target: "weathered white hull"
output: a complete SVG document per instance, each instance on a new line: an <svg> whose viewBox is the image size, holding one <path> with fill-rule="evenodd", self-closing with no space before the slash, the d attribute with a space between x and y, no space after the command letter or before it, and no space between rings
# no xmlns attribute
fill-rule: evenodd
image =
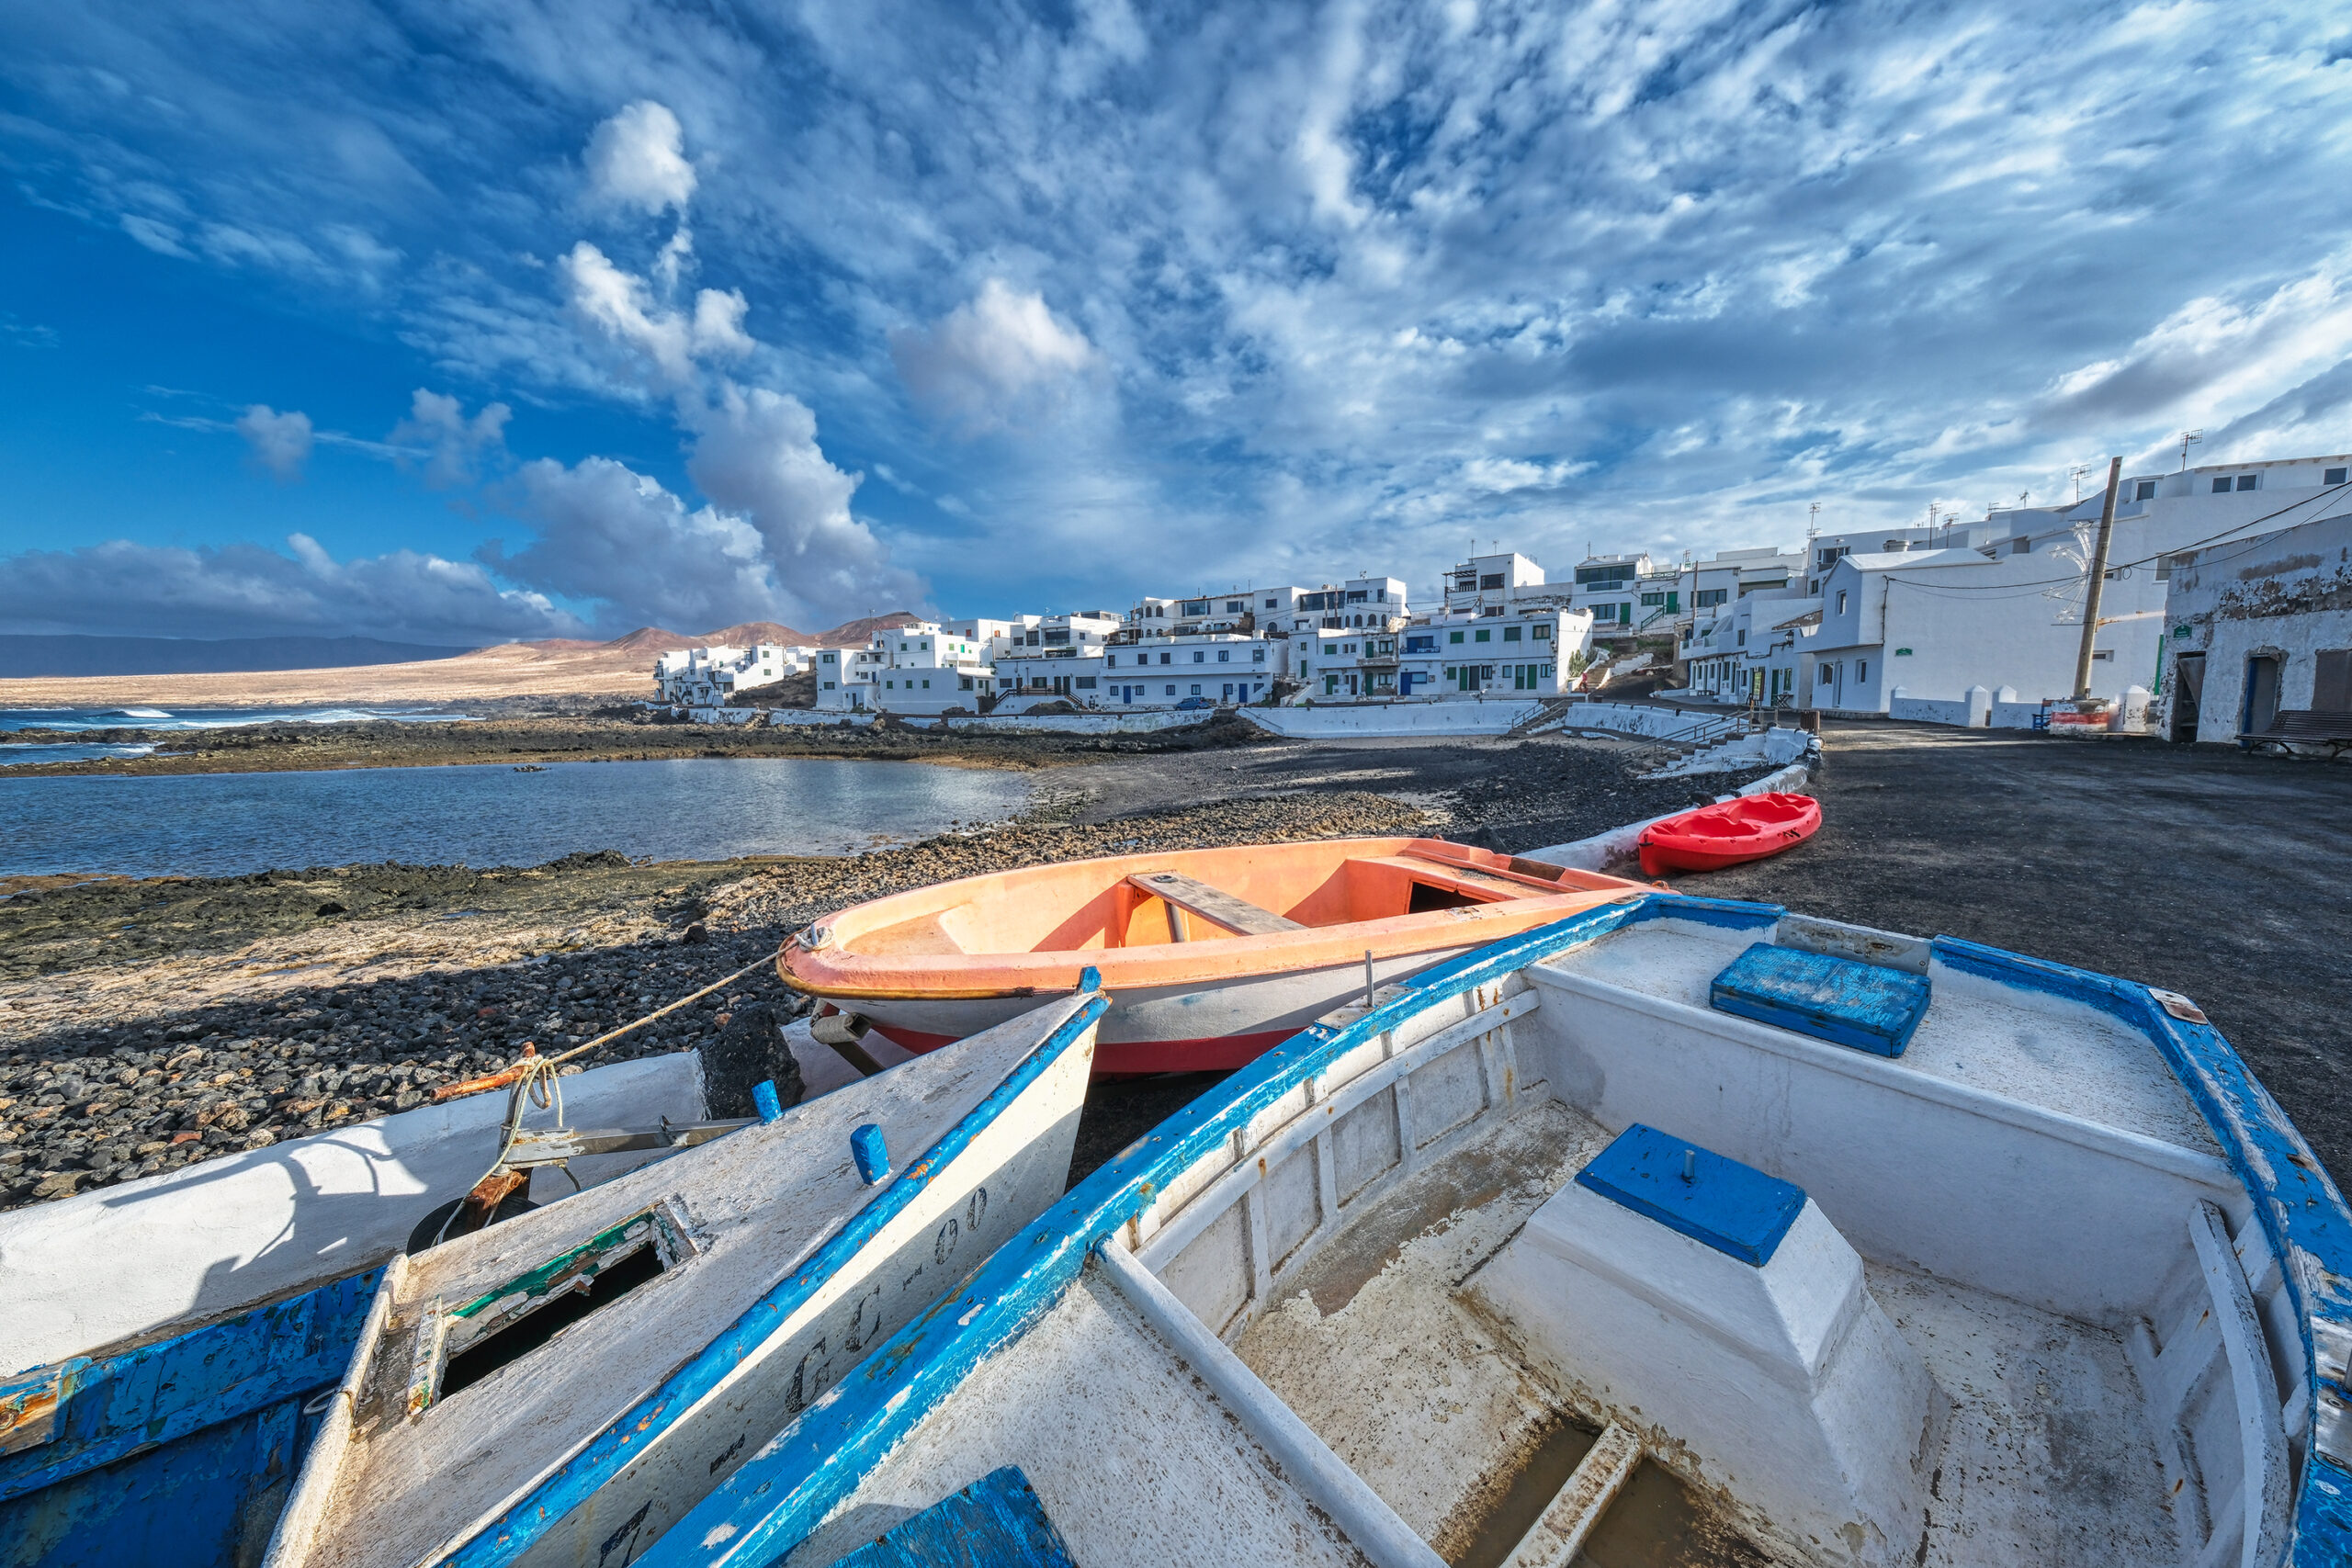
<svg viewBox="0 0 2352 1568"><path fill-rule="evenodd" d="M271 1544L270 1563L401 1568L418 1562L607 1565L628 1560L860 1359L1061 1193L1089 1070L1097 998L1058 1000L953 1049L840 1089L560 1205L394 1262L369 1334ZM467 1385L445 1384L453 1343L481 1344L466 1312L501 1314L577 1269L573 1258L628 1257L638 1237L663 1259L662 1271ZM852 1152L869 1126L887 1151L888 1171L869 1183Z"/></svg>
<svg viewBox="0 0 2352 1568"><path fill-rule="evenodd" d="M1112 995L1095 1054L1097 1076L1230 1069L1240 1066L1348 1000L1366 995L1366 968L1361 963L1272 975L1243 975L1210 987L1142 988ZM911 1051L926 1051L996 1025L1036 1004L1034 998L860 1000L853 1006L893 1043ZM1376 985L1390 985L1461 955L1458 948L1374 961L1371 974Z"/></svg>
<svg viewBox="0 0 2352 1568"><path fill-rule="evenodd" d="M1564 1562L1622 1529L1605 1556L1635 1556L1643 1519L1611 1505L1638 1469L1663 1472L1696 1522L1747 1538L1768 1559L1853 1568L2070 1562L2310 1568L2352 1561L2352 1212L2278 1109L2187 998L1957 941L1906 939L1745 906L1663 895L1528 934L1339 1013L1214 1089L1091 1178L961 1288L951 1321L881 1346L837 1403L809 1412L639 1560L666 1568L781 1562L815 1568L1008 1464L1079 1562L1374 1563L1433 1568L1483 1542L1514 1563ZM1598 1435L1540 1515L1494 1540L1495 1478L1522 1470L1565 1423ZM1776 975L1864 987L1832 1018L1742 1012L1720 985L1760 949ZM1918 1004L1898 1039L1845 1039L1909 997Z"/></svg>

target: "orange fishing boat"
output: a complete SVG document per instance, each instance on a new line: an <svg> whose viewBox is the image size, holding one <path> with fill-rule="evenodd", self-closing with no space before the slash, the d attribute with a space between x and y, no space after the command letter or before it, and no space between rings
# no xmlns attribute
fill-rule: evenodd
<svg viewBox="0 0 2352 1568"><path fill-rule="evenodd" d="M1466 951L1642 890L1644 885L1431 839L1382 838L1233 847L1087 860L965 878L861 904L820 920L787 942L777 957L783 981L847 1016L828 1027L873 1030L907 1051L922 1052L993 1026L1050 997L1079 990L1084 970L1095 967L1113 1003L1098 1034L1095 1073L1115 1075L1237 1067L1371 987L1410 976Z"/></svg>

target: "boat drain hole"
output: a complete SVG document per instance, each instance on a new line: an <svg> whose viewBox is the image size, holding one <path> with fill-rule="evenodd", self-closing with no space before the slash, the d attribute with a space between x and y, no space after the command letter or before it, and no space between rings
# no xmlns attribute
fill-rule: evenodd
<svg viewBox="0 0 2352 1568"><path fill-rule="evenodd" d="M550 1340L558 1333L661 1275L666 1267L660 1248L649 1242L603 1269L594 1277L449 1356L440 1382L439 1394L445 1399Z"/></svg>

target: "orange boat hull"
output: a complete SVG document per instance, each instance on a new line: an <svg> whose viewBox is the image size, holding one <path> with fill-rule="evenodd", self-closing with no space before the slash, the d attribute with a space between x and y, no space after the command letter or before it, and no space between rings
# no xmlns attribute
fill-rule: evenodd
<svg viewBox="0 0 2352 1568"><path fill-rule="evenodd" d="M1375 839L1194 851L1076 862L964 879L856 906L819 922L786 943L777 961L785 983L865 1019L894 1043L919 1052L978 1032L1050 996L1078 989L1084 970L1095 968L1113 1003L1098 1032L1098 1076L1237 1067L1365 989L1367 957L1374 985L1399 980L1471 949L1640 890L1641 885L1432 840ZM1170 873L1268 929L1240 932L1140 885L1139 877Z"/></svg>

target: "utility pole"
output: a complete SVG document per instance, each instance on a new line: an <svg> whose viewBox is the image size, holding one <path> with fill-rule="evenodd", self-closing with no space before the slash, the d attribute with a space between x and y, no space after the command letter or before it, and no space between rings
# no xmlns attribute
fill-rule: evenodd
<svg viewBox="0 0 2352 1568"><path fill-rule="evenodd" d="M2086 595L2083 628L2077 660L2075 696L2078 702L2090 696L2091 674L2105 574L2109 553L2120 470L2120 457L2111 458Z"/></svg>

